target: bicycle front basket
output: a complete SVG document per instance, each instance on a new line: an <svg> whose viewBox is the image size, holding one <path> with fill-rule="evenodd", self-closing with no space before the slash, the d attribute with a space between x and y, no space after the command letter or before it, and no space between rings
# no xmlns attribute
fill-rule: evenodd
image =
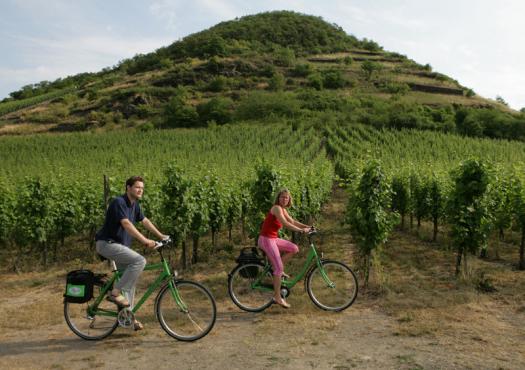
<svg viewBox="0 0 525 370"><path fill-rule="evenodd" d="M75 270L68 273L66 279L66 290L64 294L64 298L66 302L75 303L84 303L90 300L93 296L94 275L92 271L88 270Z"/></svg>

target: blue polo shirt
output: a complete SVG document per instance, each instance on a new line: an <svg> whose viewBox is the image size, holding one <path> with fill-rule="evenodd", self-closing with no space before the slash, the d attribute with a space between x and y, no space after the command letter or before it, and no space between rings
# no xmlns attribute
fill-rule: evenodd
<svg viewBox="0 0 525 370"><path fill-rule="evenodd" d="M96 233L95 240L103 240L116 242L130 247L132 242L132 238L125 229L121 226L121 220L127 219L132 223L140 222L145 218L138 202L137 201L132 204L126 194L125 194L112 200L107 210L104 224L102 228Z"/></svg>

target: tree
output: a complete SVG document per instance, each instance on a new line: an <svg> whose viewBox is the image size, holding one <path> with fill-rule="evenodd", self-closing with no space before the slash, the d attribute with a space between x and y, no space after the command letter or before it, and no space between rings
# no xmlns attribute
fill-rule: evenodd
<svg viewBox="0 0 525 370"><path fill-rule="evenodd" d="M379 63L368 60L367 60L362 63L361 68L363 71L365 75L366 80L369 81L374 73L374 72L378 72L382 70L382 65Z"/></svg>

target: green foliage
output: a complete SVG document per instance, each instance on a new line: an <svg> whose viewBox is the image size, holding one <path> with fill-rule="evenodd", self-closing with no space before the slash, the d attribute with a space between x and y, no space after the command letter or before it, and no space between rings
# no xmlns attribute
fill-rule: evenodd
<svg viewBox="0 0 525 370"><path fill-rule="evenodd" d="M343 63L348 66L350 66L353 62L353 58L351 56L347 56L343 58Z"/></svg>
<svg viewBox="0 0 525 370"><path fill-rule="evenodd" d="M274 91L281 91L284 89L285 85L285 79L283 74L282 76L282 73L277 72L270 78L269 83L269 90Z"/></svg>
<svg viewBox="0 0 525 370"><path fill-rule="evenodd" d="M426 218L430 211L430 190L427 186L426 182L422 179L418 173L412 172L410 176L410 185L411 207L412 214L416 217L418 229L421 225L421 219Z"/></svg>
<svg viewBox="0 0 525 370"><path fill-rule="evenodd" d="M12 188L7 186L1 178L0 182L0 186L2 190L0 193L0 245L4 245L8 243L14 235L14 228L17 222L15 216L16 202L17 198Z"/></svg>
<svg viewBox="0 0 525 370"><path fill-rule="evenodd" d="M23 94L19 100L9 100L5 102L0 103L0 116L25 108L33 106L49 100L64 96L76 90L77 89L73 87L61 90L51 91L51 92L39 95L27 97L22 99ZM56 117L51 117L52 120Z"/></svg>
<svg viewBox="0 0 525 370"><path fill-rule="evenodd" d="M391 203L392 207L392 210L398 212L401 217L401 227L404 228L405 226L405 215L409 212L410 208L410 201L411 201L409 185L407 178L401 174L397 174L392 179L392 183L391 187L392 191L392 199Z"/></svg>
<svg viewBox="0 0 525 370"><path fill-rule="evenodd" d="M286 47L282 48L283 47L279 47L273 52L274 58L274 63L279 66L288 67L290 67L294 65L296 60L294 51L293 50Z"/></svg>
<svg viewBox="0 0 525 370"><path fill-rule="evenodd" d="M170 101L165 105L163 115L164 122L164 126L172 128L177 127L193 127L197 125L198 119L198 114L196 109L192 106L187 104L185 100L183 95L177 95L170 99Z"/></svg>
<svg viewBox="0 0 525 370"><path fill-rule="evenodd" d="M521 239L520 248L519 263L518 265L520 270L525 270L525 180L522 173L518 173L513 175L511 182L511 199L513 212L512 213L513 218L515 222L519 228L521 232Z"/></svg>
<svg viewBox="0 0 525 370"><path fill-rule="evenodd" d="M314 69L312 65L308 63L303 63L305 64L296 64L292 70L291 71L292 76L297 77L306 77L313 72Z"/></svg>
<svg viewBox="0 0 525 370"><path fill-rule="evenodd" d="M329 69L321 71L322 81L322 87L329 89L336 89L345 87L346 83L346 79L344 77L341 70L335 69Z"/></svg>
<svg viewBox="0 0 525 370"><path fill-rule="evenodd" d="M164 195L162 202L161 211L164 216L161 222L162 227L169 232L176 245L186 237L190 230L191 224L195 210L195 205L193 201L191 181L184 176L182 170L174 165L170 165L166 170L166 180L161 188Z"/></svg>
<svg viewBox="0 0 525 370"><path fill-rule="evenodd" d="M321 74L319 73L313 73L309 75L308 76L307 80L308 80L307 86L311 87L317 90L322 90L323 88L323 78Z"/></svg>
<svg viewBox="0 0 525 370"><path fill-rule="evenodd" d="M227 98L215 97L204 103L199 104L196 109L201 125L205 125L209 122L213 121L220 125L228 123L232 120L232 108L233 102Z"/></svg>
<svg viewBox="0 0 525 370"><path fill-rule="evenodd" d="M186 57L203 57L207 55L218 55L244 51L248 49L263 52L273 51L278 46L292 50L296 53L319 52L333 52L346 50L360 43L356 38L348 35L339 27L324 21L319 17L305 15L288 11L274 11L247 16L231 21L221 23L207 30L188 36L181 41L175 43L167 48L167 52L175 58Z"/></svg>
<svg viewBox="0 0 525 370"><path fill-rule="evenodd" d="M250 231L251 235L257 235L266 213L271 209L276 195L280 188L282 179L280 174L268 163L262 163L256 167L256 179L253 183L250 189L251 206L250 213Z"/></svg>
<svg viewBox="0 0 525 370"><path fill-rule="evenodd" d="M445 185L442 179L434 173L427 181L426 187L428 192L428 215L433 223L434 228L433 233L433 241L437 241L437 237L438 227L439 221L443 219L445 215L446 196L447 192Z"/></svg>
<svg viewBox="0 0 525 370"><path fill-rule="evenodd" d="M380 63L368 60L366 60L361 64L361 68L365 76L366 80L370 80L372 78L373 74L378 72L382 70L383 66Z"/></svg>
<svg viewBox="0 0 525 370"><path fill-rule="evenodd" d="M378 44L375 41L364 38L360 46L364 49L371 51L378 51L382 50L382 47Z"/></svg>
<svg viewBox="0 0 525 370"><path fill-rule="evenodd" d="M461 270L461 260L463 257L464 267L464 273L468 274L467 259L468 253L476 253L484 246L487 241L492 221L487 196L487 192L489 188L490 177L487 167L482 161L471 159L461 163L458 169L453 172L453 187L450 196L448 213L451 226L451 236L457 251L456 274L459 274Z"/></svg>
<svg viewBox="0 0 525 370"><path fill-rule="evenodd" d="M389 234L397 220L396 215L389 212L389 208L391 201L391 190L385 175L380 165L377 161L371 161L366 164L361 177L357 186L350 190L350 196L345 220L350 225L350 229L357 243L361 257L363 258L363 264L365 280L365 285L368 284L369 273L371 262L371 257L372 251L376 249L387 240Z"/></svg>
<svg viewBox="0 0 525 370"><path fill-rule="evenodd" d="M271 94L262 92L253 92L245 97L241 100L234 115L237 120L257 120L262 118L291 117L297 117L300 113L300 107L299 103L293 94L281 92Z"/></svg>
<svg viewBox="0 0 525 370"><path fill-rule="evenodd" d="M215 92L219 92L224 91L227 87L227 80L226 78L222 76L218 76L209 83L207 89L210 91Z"/></svg>

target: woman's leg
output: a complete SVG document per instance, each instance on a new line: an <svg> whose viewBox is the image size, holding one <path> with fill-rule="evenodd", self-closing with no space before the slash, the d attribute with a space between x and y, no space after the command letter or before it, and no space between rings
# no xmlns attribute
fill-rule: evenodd
<svg viewBox="0 0 525 370"><path fill-rule="evenodd" d="M282 298L280 294L281 282L281 278L283 271L283 266L279 250L275 242L276 239L259 236L258 242L258 246L264 251L272 266L273 270L274 301L281 305L285 307L290 307Z"/></svg>
<svg viewBox="0 0 525 370"><path fill-rule="evenodd" d="M283 270L284 268L284 264L286 264L293 256L299 252L299 249L297 245L287 240L278 238L275 242L280 252L285 252L285 253L281 258L281 259L283 266Z"/></svg>

